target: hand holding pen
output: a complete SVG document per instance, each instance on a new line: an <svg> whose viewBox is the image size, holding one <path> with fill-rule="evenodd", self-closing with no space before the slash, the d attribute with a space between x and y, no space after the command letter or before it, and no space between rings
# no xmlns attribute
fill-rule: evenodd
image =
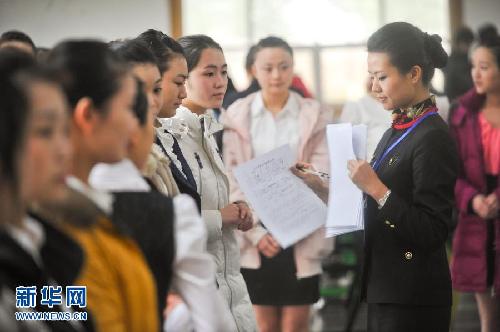
<svg viewBox="0 0 500 332"><path fill-rule="evenodd" d="M316 171L311 164L299 162L290 169L293 174L302 179L307 186L316 193L316 195L326 203L328 201L329 185L328 180L330 176L326 173Z"/></svg>
<svg viewBox="0 0 500 332"><path fill-rule="evenodd" d="M314 169L313 165L305 163L298 163L294 166L300 171L306 173L315 175L323 179L329 179L330 177L328 173L317 171Z"/></svg>

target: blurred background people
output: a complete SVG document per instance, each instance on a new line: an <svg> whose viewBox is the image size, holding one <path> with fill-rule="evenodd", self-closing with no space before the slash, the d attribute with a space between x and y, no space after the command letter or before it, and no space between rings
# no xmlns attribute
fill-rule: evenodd
<svg viewBox="0 0 500 332"><path fill-rule="evenodd" d="M450 102L453 102L457 98L469 90L473 85L470 73L471 64L469 58L469 51L471 46L474 41L474 35L471 29L467 27L462 27L455 32L455 36L452 45L452 49L446 66L443 70L445 74L445 80L444 91Z"/></svg>
<svg viewBox="0 0 500 332"><path fill-rule="evenodd" d="M224 96L223 107L224 109L228 109L231 104L237 100L245 97L252 93L256 92L261 89L258 81L255 77L252 69L255 62L256 49L256 45L252 45L248 50L245 60L245 69L248 81L250 82L249 86L245 89L239 92L235 90L227 93L225 97ZM290 86L291 90L293 90L298 93L303 97L308 98L312 98L312 95L298 74L294 74L291 81Z"/></svg>
<svg viewBox="0 0 500 332"><path fill-rule="evenodd" d="M500 256L498 250L500 239L500 223L499 210L500 188L500 37L496 33L480 34L479 46L472 52L472 77L475 87L458 99L458 106L451 119L451 128L457 142L460 159L459 175L455 190L457 208L459 213L458 222L453 242L453 259L451 267L454 289L465 292L474 292L480 316L482 332L500 331L500 302L498 296L500 292Z"/></svg>
<svg viewBox="0 0 500 332"><path fill-rule="evenodd" d="M35 57L36 52L36 48L34 43L32 39L26 34L20 31L15 30L11 30L3 33L0 37L0 48L15 48L25 52Z"/></svg>
<svg viewBox="0 0 500 332"><path fill-rule="evenodd" d="M256 45L252 45L248 50L245 60L245 70L247 78L250 83L248 87L241 91L235 91L231 93L227 93L225 97L222 105L224 109L228 109L230 105L240 98L243 98L252 93L258 91L260 87L252 72L252 68L255 60Z"/></svg>
<svg viewBox="0 0 500 332"><path fill-rule="evenodd" d="M367 143L366 141L367 161L371 160L376 147L385 131L390 127L392 120L391 114L384 109L381 104L376 98L375 93L371 90L372 84L371 79L367 76L366 85L367 95L356 101L346 102L342 110L339 120L339 122L346 123L352 123L353 125L364 124L367 126Z"/></svg>

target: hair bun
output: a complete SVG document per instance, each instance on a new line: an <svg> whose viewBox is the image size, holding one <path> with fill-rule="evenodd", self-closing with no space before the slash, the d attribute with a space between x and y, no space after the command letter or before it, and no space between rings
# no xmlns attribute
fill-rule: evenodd
<svg viewBox="0 0 500 332"><path fill-rule="evenodd" d="M500 37L497 30L496 26L495 26L491 24L487 24L479 28L478 34L479 40L480 45L483 45L491 47L492 46L499 46L500 44Z"/></svg>
<svg viewBox="0 0 500 332"><path fill-rule="evenodd" d="M441 43L443 39L439 35L435 34L431 35L424 33L424 43L425 49L431 63L434 68L442 68L446 66L447 62L448 56Z"/></svg>

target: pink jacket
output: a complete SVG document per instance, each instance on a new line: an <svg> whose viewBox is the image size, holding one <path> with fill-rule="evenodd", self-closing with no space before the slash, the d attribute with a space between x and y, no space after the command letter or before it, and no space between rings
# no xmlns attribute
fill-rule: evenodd
<svg viewBox="0 0 500 332"><path fill-rule="evenodd" d="M483 220L478 216L469 212L468 206L471 199L477 194L486 192L485 167L483 157L483 150L478 117L486 96L478 94L472 89L459 99L459 105L451 117L451 130L456 140L460 158L460 164L458 177L455 189L456 203L459 214L457 227L455 231L453 243L453 259L451 263L451 271L453 286L456 290L464 291L483 292L487 290L487 261L485 244L487 240L487 222L493 222L495 231L494 238L496 245L494 285L496 294L500 294L500 218L490 221ZM495 191L498 198L500 198L500 181Z"/></svg>
<svg viewBox="0 0 500 332"><path fill-rule="evenodd" d="M233 103L227 111L222 116L222 122L225 127L223 142L223 157L230 183L230 201L245 200L244 194L240 190L232 172L233 167L252 159L253 155L250 131L250 120L251 105L256 95L254 93ZM319 171L329 172L328 153L326 138L326 125L331 122L333 111L321 105L316 100L302 98L294 92L289 92L298 98L301 112L299 116L300 132L300 137L297 154L298 160L313 164ZM321 259L331 252L333 248L333 239L325 239L325 229L321 228L294 245L294 252L298 279L316 275L321 273ZM246 232L238 231L240 242L241 266L256 269L260 267L260 257L256 245L267 232L262 226L258 224L258 220L254 218L254 227Z"/></svg>

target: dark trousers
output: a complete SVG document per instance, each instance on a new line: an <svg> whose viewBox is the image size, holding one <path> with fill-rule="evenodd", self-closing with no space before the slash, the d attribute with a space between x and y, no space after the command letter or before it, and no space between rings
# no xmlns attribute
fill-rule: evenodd
<svg viewBox="0 0 500 332"><path fill-rule="evenodd" d="M367 331L370 332L448 332L450 324L451 306L422 306L394 304L368 304L368 317L367 321L368 326Z"/></svg>

